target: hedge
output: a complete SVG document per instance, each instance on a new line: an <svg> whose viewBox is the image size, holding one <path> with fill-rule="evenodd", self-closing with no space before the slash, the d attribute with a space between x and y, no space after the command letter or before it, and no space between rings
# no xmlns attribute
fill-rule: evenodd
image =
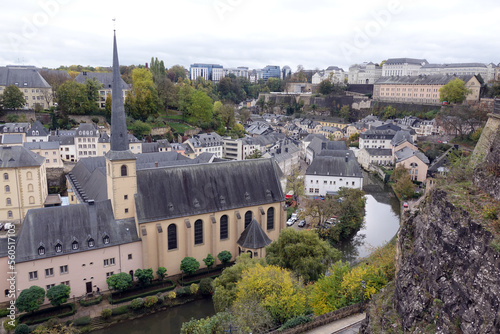
<svg viewBox="0 0 500 334"><path fill-rule="evenodd" d="M74 320L73 323L76 326L85 326L89 324L91 320L89 316L83 316L85 317L81 317Z"/></svg>
<svg viewBox="0 0 500 334"><path fill-rule="evenodd" d="M112 316L115 316L125 314L129 312L129 308L128 305L124 305L120 306L111 310L112 312Z"/></svg>
<svg viewBox="0 0 500 334"><path fill-rule="evenodd" d="M48 308L33 312L34 313L28 313L22 314L19 318L19 322L22 322L28 325L38 324L47 321L52 318L61 318L73 315L76 313L76 305L73 303L70 303ZM50 313L57 310L67 308L68 306L72 309L66 313L62 313L54 316L50 316L43 318L41 318L34 320L23 321L23 319L31 317L34 315L38 315L46 313Z"/></svg>
<svg viewBox="0 0 500 334"><path fill-rule="evenodd" d="M203 278L209 278L214 279L220 276L222 274L218 274L209 277L205 277L198 279L190 281L183 282L185 281L181 280L178 280L178 283L182 286L190 286L192 284L199 284Z"/></svg>
<svg viewBox="0 0 500 334"><path fill-rule="evenodd" d="M79 301L80 305L84 306L85 307L96 305L102 302L103 296L101 295L96 298L92 299L88 301L84 300L85 299L80 299Z"/></svg>
<svg viewBox="0 0 500 334"><path fill-rule="evenodd" d="M0 309L0 317L4 317L7 316L10 312L10 310L6 308L4 309Z"/></svg>
<svg viewBox="0 0 500 334"><path fill-rule="evenodd" d="M119 299L112 298L112 294L108 296L108 300L110 304L117 304L127 302L137 298L140 298L157 294L162 292L169 291L173 290L176 286L176 285L173 281L169 281L173 284L171 286L162 288L156 290L152 290L147 292L141 293L123 298ZM142 288L140 289L136 289L138 290L142 290Z"/></svg>

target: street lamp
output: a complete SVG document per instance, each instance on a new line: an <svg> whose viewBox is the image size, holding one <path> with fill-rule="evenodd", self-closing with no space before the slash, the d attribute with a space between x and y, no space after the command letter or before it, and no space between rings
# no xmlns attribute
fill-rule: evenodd
<svg viewBox="0 0 500 334"><path fill-rule="evenodd" d="M366 283L363 279L361 282L361 284L363 289L362 293L361 304L361 313L363 313L363 305L364 295L366 287Z"/></svg>

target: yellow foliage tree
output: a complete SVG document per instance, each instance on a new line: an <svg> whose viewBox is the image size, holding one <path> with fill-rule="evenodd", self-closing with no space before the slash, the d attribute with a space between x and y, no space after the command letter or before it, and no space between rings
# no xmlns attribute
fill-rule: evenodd
<svg viewBox="0 0 500 334"><path fill-rule="evenodd" d="M236 295L235 306L241 303L245 303L250 300L255 300L259 302L262 307L270 313L273 319L281 323L296 316L304 314L305 310L306 300L304 293L304 289L300 288L299 282L294 279L290 271L274 266L263 266L257 263L257 265L243 272L242 279L238 282Z"/></svg>

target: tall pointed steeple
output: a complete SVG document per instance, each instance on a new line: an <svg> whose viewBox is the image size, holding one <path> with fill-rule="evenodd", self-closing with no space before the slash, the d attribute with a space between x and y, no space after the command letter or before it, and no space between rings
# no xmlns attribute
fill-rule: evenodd
<svg viewBox="0 0 500 334"><path fill-rule="evenodd" d="M116 39L116 31L114 31L113 61L113 70L112 93L111 123L111 151L125 151L129 149L127 128L126 127L126 120L124 107L123 88L121 82L122 82L120 72Z"/></svg>

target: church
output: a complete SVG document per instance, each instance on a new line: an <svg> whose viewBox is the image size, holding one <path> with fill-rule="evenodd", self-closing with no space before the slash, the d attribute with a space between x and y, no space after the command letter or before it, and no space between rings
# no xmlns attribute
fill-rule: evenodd
<svg viewBox="0 0 500 334"><path fill-rule="evenodd" d="M209 254L215 257L223 250L230 251L234 258L243 252L250 253L252 257L265 257L265 246L277 239L285 225L284 196L280 181L281 171L272 159L259 159L243 161L226 161L205 153L194 159L188 159L174 152L134 154L129 150L125 110L119 85L113 84L110 150L102 157L82 158L67 176L68 193L72 204L68 206L32 209L27 212L16 241L17 294L34 284L46 289L59 284L70 285L72 296L80 297L97 289L107 290L106 278L121 271L132 274L136 269L165 267L168 275L179 274L182 259L188 256L196 258L203 267L203 260ZM0 281L7 285L7 242L0 238L1 250ZM115 33L113 47L113 83L121 82ZM8 301L7 294L9 287L5 286L5 294L0 302Z"/></svg>

